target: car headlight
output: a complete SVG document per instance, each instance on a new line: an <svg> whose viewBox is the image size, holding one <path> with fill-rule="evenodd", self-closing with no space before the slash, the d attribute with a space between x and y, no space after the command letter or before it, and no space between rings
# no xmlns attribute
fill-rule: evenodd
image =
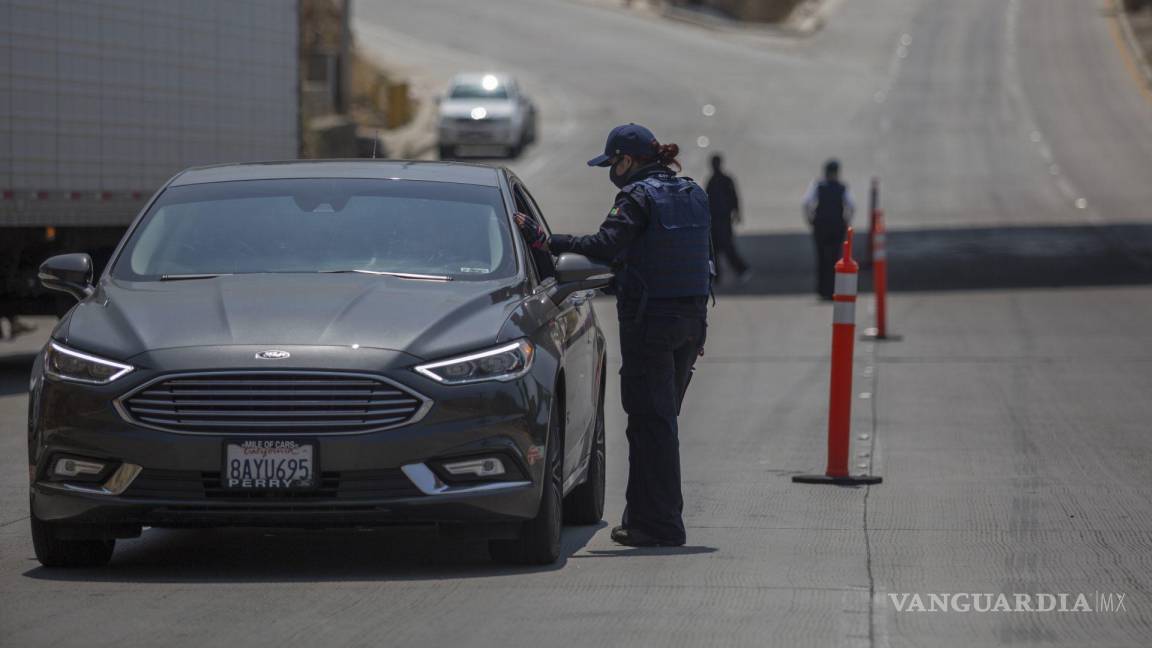
<svg viewBox="0 0 1152 648"><path fill-rule="evenodd" d="M53 377L68 381L90 384L107 384L125 375L133 370L132 366L101 358L67 348L54 342L50 342L46 351L44 364L46 372Z"/></svg>
<svg viewBox="0 0 1152 648"><path fill-rule="evenodd" d="M507 381L521 377L531 368L534 352L534 346L526 340L520 340L491 349L414 367L417 372L441 383L454 385L493 380Z"/></svg>

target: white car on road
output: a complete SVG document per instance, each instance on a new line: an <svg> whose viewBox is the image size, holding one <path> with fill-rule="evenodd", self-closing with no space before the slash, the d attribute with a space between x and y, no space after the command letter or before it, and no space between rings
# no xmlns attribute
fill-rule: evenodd
<svg viewBox="0 0 1152 648"><path fill-rule="evenodd" d="M452 80L446 93L439 101L439 149L441 160L463 154L489 155L504 154L510 157L517 157L525 145L534 141L536 133L536 109L533 103L522 91L515 79L504 74L459 74Z"/></svg>

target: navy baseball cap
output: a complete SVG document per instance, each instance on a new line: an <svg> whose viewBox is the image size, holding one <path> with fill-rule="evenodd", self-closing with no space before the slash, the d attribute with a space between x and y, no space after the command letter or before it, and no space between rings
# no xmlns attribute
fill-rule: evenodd
<svg viewBox="0 0 1152 648"><path fill-rule="evenodd" d="M621 154L625 154L648 159L654 155L657 141L651 130L633 123L616 126L608 136L604 153L588 161L588 166L606 167L611 165L611 159Z"/></svg>

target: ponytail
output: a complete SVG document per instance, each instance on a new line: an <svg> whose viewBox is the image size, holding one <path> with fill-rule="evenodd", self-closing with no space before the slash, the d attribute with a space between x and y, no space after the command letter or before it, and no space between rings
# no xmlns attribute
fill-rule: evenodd
<svg viewBox="0 0 1152 648"><path fill-rule="evenodd" d="M680 150L678 145L673 142L668 144L657 144L657 150L656 159L659 163L673 168L677 171L680 171L682 167L677 159Z"/></svg>
<svg viewBox="0 0 1152 648"><path fill-rule="evenodd" d="M676 143L662 144L654 140L652 143L653 153L651 157L640 159L641 163L645 164L654 162L674 169L678 172L682 170L682 166L677 159L680 149Z"/></svg>

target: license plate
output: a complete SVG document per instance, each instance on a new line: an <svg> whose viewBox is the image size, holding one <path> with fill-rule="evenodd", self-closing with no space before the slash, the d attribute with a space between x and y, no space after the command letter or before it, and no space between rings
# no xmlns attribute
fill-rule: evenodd
<svg viewBox="0 0 1152 648"><path fill-rule="evenodd" d="M258 439L226 443L222 481L224 487L231 489L254 490L294 490L315 488L316 477L315 443L286 440Z"/></svg>

